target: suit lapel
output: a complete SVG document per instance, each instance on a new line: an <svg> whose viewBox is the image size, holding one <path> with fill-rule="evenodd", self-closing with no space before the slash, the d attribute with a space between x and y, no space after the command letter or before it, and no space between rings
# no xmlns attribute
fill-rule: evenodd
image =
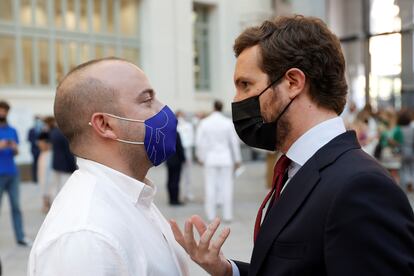
<svg viewBox="0 0 414 276"><path fill-rule="evenodd" d="M263 222L253 250L251 262L255 266L250 266L251 271L250 271L249 275L257 275L259 269L275 239L283 229L290 219L319 181L319 171L309 164L306 169L303 167L291 180L288 184L277 203L272 208Z"/></svg>
<svg viewBox="0 0 414 276"><path fill-rule="evenodd" d="M257 275L268 252L274 241L313 190L320 180L320 171L327 166L331 164L341 155L347 151L353 149L360 148L356 138L355 132L350 131L340 135L323 147L310 159L303 166L291 180L286 187L279 200L272 208L269 212L262 225L253 250L250 268L249 275Z"/></svg>

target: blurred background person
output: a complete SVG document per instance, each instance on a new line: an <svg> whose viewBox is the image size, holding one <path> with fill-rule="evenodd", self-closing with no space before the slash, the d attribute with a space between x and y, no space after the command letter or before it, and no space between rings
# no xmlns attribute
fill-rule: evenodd
<svg viewBox="0 0 414 276"><path fill-rule="evenodd" d="M40 116L35 116L34 123L33 127L30 128L28 134L27 140L29 141L31 150L32 160L31 170L32 174L32 181L35 183L39 182L38 181L37 168L38 160L40 152L39 148L37 144L37 140L43 128L43 122Z"/></svg>
<svg viewBox="0 0 414 276"><path fill-rule="evenodd" d="M235 169L241 166L241 157L239 139L235 131L231 120L222 114L223 105L221 101L217 100L214 103L214 112L210 115L201 121L196 132L196 151L198 160L204 167L205 203L205 210L208 220L211 221L216 217L216 208L218 203L222 203L224 221L229 222L233 219L233 174Z"/></svg>
<svg viewBox="0 0 414 276"><path fill-rule="evenodd" d="M358 113L357 107L354 101L350 101L347 109L344 111L342 116L344 120L345 125L347 129L352 129L355 120L356 120Z"/></svg>
<svg viewBox="0 0 414 276"><path fill-rule="evenodd" d="M179 199L180 189L180 182L182 169L186 159L181 139L179 134L177 131L176 144L176 149L175 154L170 157L166 162L168 174L167 179L167 187L169 198L169 204L175 206L184 205Z"/></svg>
<svg viewBox="0 0 414 276"><path fill-rule="evenodd" d="M182 167L182 175L183 179L182 184L182 190L184 201L193 201L194 197L191 187L191 172L193 164L194 135L194 128L191 122L187 121L182 111L177 111L176 116L178 121L177 130L180 135L181 141L185 156L185 161Z"/></svg>
<svg viewBox="0 0 414 276"><path fill-rule="evenodd" d="M23 228L23 222L22 213L20 209L19 196L19 175L17 167L14 161L14 156L18 154L18 145L19 141L17 131L7 123L7 117L11 106L6 101L0 101L0 208L4 190L8 193L11 212L15 237L18 245L25 246L30 246L31 242L25 236Z"/></svg>
<svg viewBox="0 0 414 276"><path fill-rule="evenodd" d="M76 161L74 156L70 150L69 143L58 127L54 126L49 130L49 136L52 147L52 179L54 190L50 192L56 196L60 190L69 178L72 173L76 170Z"/></svg>
<svg viewBox="0 0 414 276"><path fill-rule="evenodd" d="M51 201L52 196L49 191L51 184L51 177L52 169L51 165L52 155L49 134L47 131L44 131L38 136L37 143L40 151L38 163L38 182L42 192L42 212L46 214L49 210L51 205L52 199Z"/></svg>
<svg viewBox="0 0 414 276"><path fill-rule="evenodd" d="M414 129L411 124L412 120L411 114L408 110L404 110L400 112L398 120L398 125L400 125L403 138L401 145L401 161L400 182L402 187L408 192L413 192L414 176Z"/></svg>
<svg viewBox="0 0 414 276"><path fill-rule="evenodd" d="M384 167L388 170L393 177L398 184L399 182L399 172L401 165L400 147L403 141L403 135L400 127L397 123L397 116L395 112L391 107L380 112L379 115L380 124L379 129L380 136L379 143L377 151L376 156Z"/></svg>

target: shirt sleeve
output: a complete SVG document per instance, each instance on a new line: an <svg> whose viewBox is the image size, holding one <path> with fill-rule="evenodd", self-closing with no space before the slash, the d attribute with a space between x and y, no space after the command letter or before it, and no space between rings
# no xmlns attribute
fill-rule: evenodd
<svg viewBox="0 0 414 276"><path fill-rule="evenodd" d="M36 254L34 264L30 275L37 276L54 276L58 275L63 276L88 276L92 275L97 276L108 276L127 275L127 267L122 255L116 247L102 235L91 231L79 231L64 235L43 248Z"/></svg>
<svg viewBox="0 0 414 276"><path fill-rule="evenodd" d="M228 260L230 263L232 267L232 276L240 276L240 272L237 266L232 260Z"/></svg>
<svg viewBox="0 0 414 276"><path fill-rule="evenodd" d="M19 140L17 132L14 128L13 131L13 138L16 143L19 144Z"/></svg>

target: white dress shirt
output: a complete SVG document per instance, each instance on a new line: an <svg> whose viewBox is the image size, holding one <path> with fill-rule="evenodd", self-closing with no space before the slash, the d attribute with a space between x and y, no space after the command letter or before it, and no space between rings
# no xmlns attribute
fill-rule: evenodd
<svg viewBox="0 0 414 276"><path fill-rule="evenodd" d="M235 131L232 121L220 112L216 111L201 121L196 132L196 153L199 160L207 166L232 166L236 163L240 163L241 159L240 146L239 139Z"/></svg>
<svg viewBox="0 0 414 276"><path fill-rule="evenodd" d="M306 132L293 143L286 154L286 155L292 162L288 169L288 179L281 192L286 188L292 178L300 169L316 152L333 139L346 131L346 130L342 117L336 117L318 124ZM233 272L233 276L241 276L235 263L231 261Z"/></svg>
<svg viewBox="0 0 414 276"><path fill-rule="evenodd" d="M119 172L96 162L79 158L78 162L79 170L75 171L56 198L37 236L29 257L28 276L84 276L98 276L102 275L113 276L163 275L168 276L188 275L187 260L187 255L175 240L168 223L153 202L156 189L149 180L145 180L145 184Z"/></svg>

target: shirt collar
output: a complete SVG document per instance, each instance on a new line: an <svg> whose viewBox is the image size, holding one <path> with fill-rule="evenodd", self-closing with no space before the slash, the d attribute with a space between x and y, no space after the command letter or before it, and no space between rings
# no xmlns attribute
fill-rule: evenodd
<svg viewBox="0 0 414 276"><path fill-rule="evenodd" d="M343 133L346 132L345 126L342 117L336 117L320 123L307 131L293 143L286 154L286 156L294 162L301 166L302 166L321 148L334 138Z"/></svg>
<svg viewBox="0 0 414 276"><path fill-rule="evenodd" d="M127 197L131 199L132 203L135 205L139 204L148 207L153 203L154 197L156 193L156 188L153 183L149 179L145 178L143 182L137 180L111 168L99 163L94 161L81 158L77 157L77 163L80 170L85 170L99 177L102 177L102 181L114 185L122 191Z"/></svg>

